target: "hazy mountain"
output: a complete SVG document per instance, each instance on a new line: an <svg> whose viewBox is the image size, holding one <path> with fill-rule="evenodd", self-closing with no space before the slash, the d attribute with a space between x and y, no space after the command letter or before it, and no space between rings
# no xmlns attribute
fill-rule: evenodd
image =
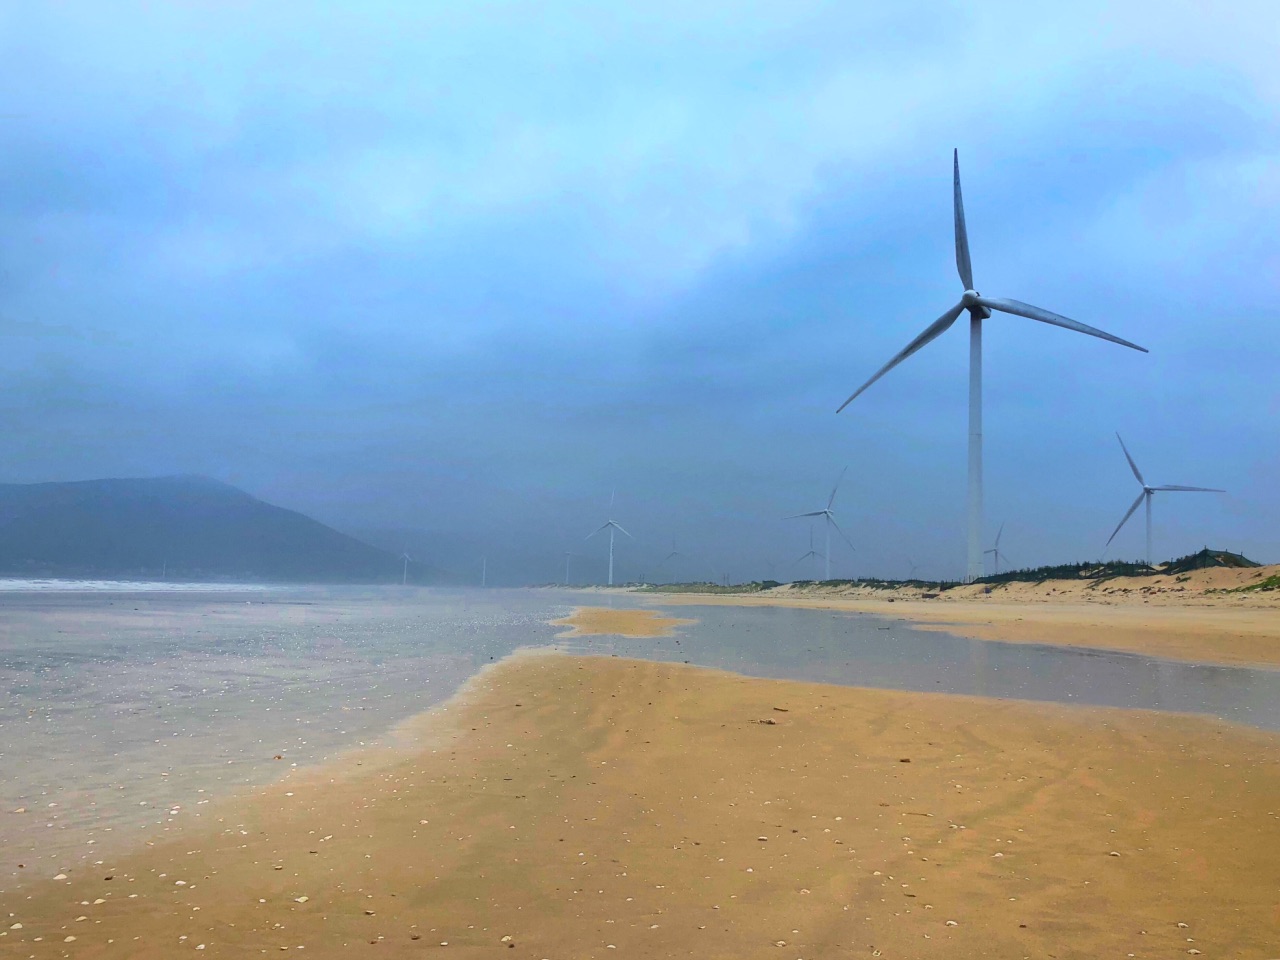
<svg viewBox="0 0 1280 960"><path fill-rule="evenodd" d="M197 475L144 479L115 479L29 484L0 484L0 572L6 575L51 576L335 582L400 582L402 567L399 556L361 542L297 512L271 505L227 484ZM410 565L410 581L421 581L424 571L420 565Z"/></svg>

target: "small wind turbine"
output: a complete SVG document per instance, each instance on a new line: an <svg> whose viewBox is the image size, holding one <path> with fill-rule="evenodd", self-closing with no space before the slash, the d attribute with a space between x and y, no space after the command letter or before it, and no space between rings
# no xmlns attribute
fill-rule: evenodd
<svg viewBox="0 0 1280 960"><path fill-rule="evenodd" d="M564 551L565 570L564 577L564 585L568 587L570 576L570 558L573 556L570 551Z"/></svg>
<svg viewBox="0 0 1280 960"><path fill-rule="evenodd" d="M908 581L914 581L916 572L918 568L918 564L907 556L909 567L909 574Z"/></svg>
<svg viewBox="0 0 1280 960"><path fill-rule="evenodd" d="M1226 493L1222 489L1174 485L1150 486L1146 482L1117 432L1117 437L1133 474L1142 487L1142 491L1126 513L1107 541L1108 546L1145 499L1146 509L1146 562L1149 567L1152 563L1152 500L1155 492L1211 492Z"/></svg>
<svg viewBox="0 0 1280 960"><path fill-rule="evenodd" d="M482 587L487 587L487 556L482 556Z"/></svg>
<svg viewBox="0 0 1280 960"><path fill-rule="evenodd" d="M1002 559L1007 561L1007 557L1002 554L999 549L999 545L1003 529L1004 523L1002 523L999 529L992 548L984 551L984 555L989 554L993 555L993 575L998 575L1000 571L1000 563Z"/></svg>
<svg viewBox="0 0 1280 960"><path fill-rule="evenodd" d="M407 569L411 558L407 551L407 543L402 550L403 569L402 572L402 586L407 584Z"/></svg>
<svg viewBox="0 0 1280 960"><path fill-rule="evenodd" d="M853 550L853 545L835 521L833 509L834 500L840 484L847 469L847 465L837 479L829 498L826 507L822 510L795 515L785 518L790 519L806 517L824 517L826 529L825 578L828 582L831 578L830 557L831 531L833 527Z"/></svg>
<svg viewBox="0 0 1280 960"><path fill-rule="evenodd" d="M614 554L615 532L621 532L629 538L635 539L613 519L609 519L605 524L587 536L584 540L588 540L605 530L609 530L609 552L608 585L612 586L614 582ZM616 495L616 490L611 498L610 512L612 512Z"/></svg>
<svg viewBox="0 0 1280 960"><path fill-rule="evenodd" d="M1039 321L1096 337L1146 353L1147 349L1098 329L1041 308L1015 300L984 297L975 290L962 200L957 149L953 156L954 165L953 190L956 264L964 289L961 300L930 325L860 387L837 409L838 413L882 376L946 331L965 310L970 314L969 448L968 453L968 550L967 563L968 581L976 580L982 575L983 555L981 540L983 498L982 481L982 321L991 317L992 310Z"/></svg>

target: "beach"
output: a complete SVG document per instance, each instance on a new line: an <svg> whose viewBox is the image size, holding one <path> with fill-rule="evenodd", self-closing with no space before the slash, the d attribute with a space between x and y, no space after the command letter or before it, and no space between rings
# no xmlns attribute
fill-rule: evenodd
<svg viewBox="0 0 1280 960"><path fill-rule="evenodd" d="M944 592L919 586L861 587L857 586L793 585L757 593L667 593L658 588L652 593L664 605L778 606L858 612L907 621L918 627L1008 643L1037 643L1118 651L1193 662L1280 668L1280 590L1239 591L1280 573L1279 566L1246 569L1206 569L1178 576L1116 578L1112 581L1052 581L955 587Z"/></svg>
<svg viewBox="0 0 1280 960"><path fill-rule="evenodd" d="M376 945L381 954L531 957L1122 956L1275 956L1280 937L1280 735L1191 716L749 678L711 669L619 657L519 653L481 671L447 702L398 726L384 743L293 771L270 787L210 804L164 839L95 863L46 874L0 897L5 920L0 955L163 958L198 948L205 957L303 951L305 956L343 955ZM651 611L638 612L638 633L652 632ZM609 626L625 630L625 610Z"/></svg>

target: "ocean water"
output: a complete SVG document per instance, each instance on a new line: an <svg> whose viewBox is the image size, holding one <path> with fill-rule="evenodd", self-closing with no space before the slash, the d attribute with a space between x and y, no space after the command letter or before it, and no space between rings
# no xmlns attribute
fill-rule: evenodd
<svg viewBox="0 0 1280 960"><path fill-rule="evenodd" d="M915 629L903 622L840 612L775 608L675 607L671 615L698 619L669 638L594 637L560 641L549 622L579 605L638 606L630 597L548 591L310 588L146 587L82 584L77 588L0 589L0 889L88 862L159 836L216 799L381 738L400 721L444 700L478 669L522 647L555 645L576 652L687 662L754 675L870 686L1205 713L1258 727L1280 729L1280 671L1197 665L1098 651L974 641Z"/></svg>

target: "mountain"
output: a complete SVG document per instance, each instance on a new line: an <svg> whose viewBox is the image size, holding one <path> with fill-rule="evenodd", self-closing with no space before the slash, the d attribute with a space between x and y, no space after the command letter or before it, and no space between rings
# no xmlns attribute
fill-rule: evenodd
<svg viewBox="0 0 1280 960"><path fill-rule="evenodd" d="M231 486L199 475L141 479L115 479L29 484L0 484L0 574L23 576L198 579L311 582L400 582L402 570L401 558L337 531L302 514L269 504ZM417 580L422 570L410 565L410 581Z"/></svg>

